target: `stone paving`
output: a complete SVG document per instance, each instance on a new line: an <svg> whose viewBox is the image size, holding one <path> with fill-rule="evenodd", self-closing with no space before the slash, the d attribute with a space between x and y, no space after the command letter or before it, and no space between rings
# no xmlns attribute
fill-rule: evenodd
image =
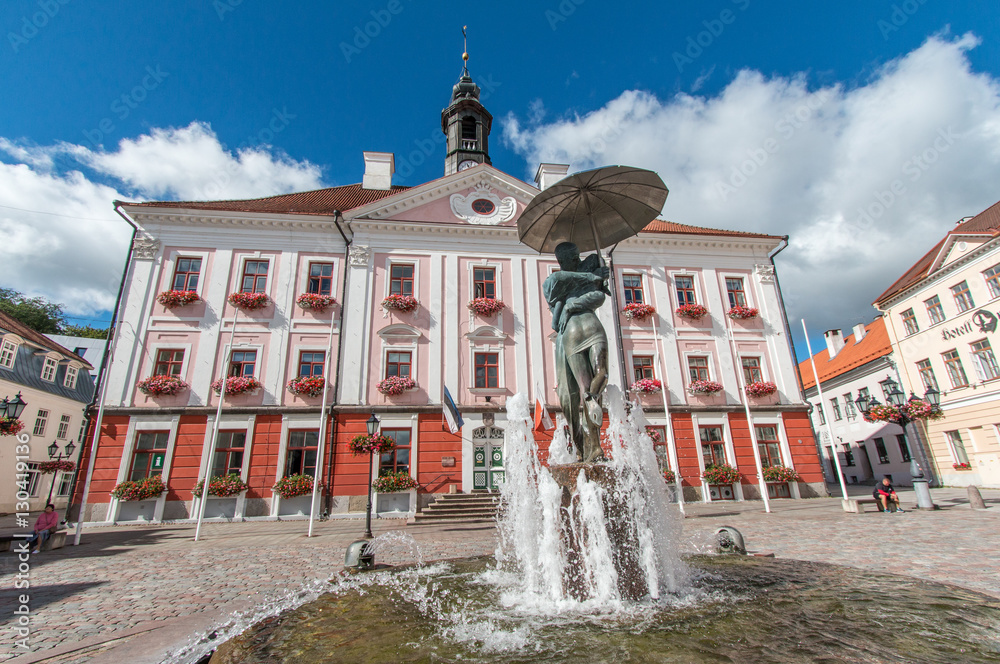
<svg viewBox="0 0 1000 664"><path fill-rule="evenodd" d="M15 590L16 554L0 554L0 623L5 637L0 647L0 662L78 662L157 661L192 634L222 623L233 611L257 608L310 582L325 580L341 569L345 547L363 531L363 521L352 519L316 523L314 538L305 538L306 522L207 523L203 527L201 541L193 542L193 525L169 525L86 529L82 544L31 557L31 590ZM846 514L836 498L772 501L773 512L765 515L761 502L688 504L682 548L688 552L704 551L715 529L725 524L743 532L750 550L773 552L778 557L824 562L956 584L1000 598L1000 561L997 554L1000 524L1000 491L983 490L989 510L975 512L968 507L965 490L935 489L933 495L942 510L927 512ZM377 520L372 523L375 535L399 530L413 538L424 561L489 554L495 550L495 531L490 524L408 526L402 520ZM14 646L17 595L30 593L31 619L30 651L20 650ZM413 562L417 556L403 536L386 545L377 559L389 564ZM905 506L913 503L912 493L900 492Z"/></svg>

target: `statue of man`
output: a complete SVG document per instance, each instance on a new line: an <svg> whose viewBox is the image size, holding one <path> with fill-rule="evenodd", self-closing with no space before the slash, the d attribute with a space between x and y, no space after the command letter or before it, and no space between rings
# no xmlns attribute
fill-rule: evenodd
<svg viewBox="0 0 1000 664"><path fill-rule="evenodd" d="M552 325L557 334L555 342L555 361L558 396L579 461L590 463L602 457L600 431L603 420L601 396L608 382L608 343L606 333L595 312L610 294L605 282L609 274L608 268L600 265L600 259L596 253L581 261L577 245L565 241L554 249L561 270L552 274L543 283L543 294L553 317Z"/></svg>

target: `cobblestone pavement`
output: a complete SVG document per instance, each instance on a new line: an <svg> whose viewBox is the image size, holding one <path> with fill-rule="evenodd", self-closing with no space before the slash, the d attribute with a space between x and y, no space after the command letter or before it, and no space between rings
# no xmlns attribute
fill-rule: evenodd
<svg viewBox="0 0 1000 664"><path fill-rule="evenodd" d="M85 531L82 544L31 557L31 648L28 654L14 647L17 597L26 590L15 590L17 555L0 553L0 621L5 637L0 648L0 662L158 661L161 655L196 631L209 629L234 611L260 606L308 582L327 579L341 568L345 547L363 531L363 521L352 519L316 523L314 538L305 538L306 522L209 523L203 526L201 541L193 542L194 526L174 525L101 528ZM724 524L741 530L751 551L771 551L778 557L824 562L956 584L1000 598L1000 564L995 547L1000 538L1000 491L983 490L989 510L969 510L965 490L937 489L932 493L941 510L930 512L844 514L838 499L772 501L773 512L765 515L761 502L688 504L682 547L687 552L705 551L714 531ZM388 564L413 562L418 554L424 561L489 554L495 550L495 531L490 524L408 526L401 520L373 521L375 535L399 530L408 535L387 543L377 559ZM901 492L904 506L915 503L911 493ZM408 542L416 542L419 555Z"/></svg>

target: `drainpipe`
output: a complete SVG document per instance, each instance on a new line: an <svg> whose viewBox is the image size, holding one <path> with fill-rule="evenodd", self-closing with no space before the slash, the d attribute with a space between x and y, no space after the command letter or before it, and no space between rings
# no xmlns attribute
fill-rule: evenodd
<svg viewBox="0 0 1000 664"><path fill-rule="evenodd" d="M353 232L350 240L346 235L340 222L344 219L340 210L334 210L334 222L345 243L344 269L342 283L341 312L341 329L339 334L336 372L334 376L333 393L333 403L328 406L324 403L324 408L329 407L331 423L330 452L327 462L327 475L329 479L326 490L326 507L328 513L332 507L332 493L336 436L338 428L338 421L333 410L334 406L338 403L339 395L340 369L342 365L343 341L343 326L346 303L347 287L349 271L349 250L353 240Z"/></svg>
<svg viewBox="0 0 1000 664"><path fill-rule="evenodd" d="M95 465L103 417L108 375L113 357L120 310L125 286L134 265L133 256L135 238L138 232L138 226L125 214L120 209L121 201L113 201L114 211L131 226L132 230L126 262L122 275L108 336L108 342L104 352L92 402L87 410L89 419L89 413L96 403L98 412L90 447L87 472L85 476L84 489L79 509L74 538L74 545L79 545L82 533L82 525ZM79 477L77 476L70 494L72 498Z"/></svg>

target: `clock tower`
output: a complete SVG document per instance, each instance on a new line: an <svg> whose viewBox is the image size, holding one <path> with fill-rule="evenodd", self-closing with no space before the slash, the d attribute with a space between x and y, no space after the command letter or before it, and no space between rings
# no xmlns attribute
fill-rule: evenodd
<svg viewBox="0 0 1000 664"><path fill-rule="evenodd" d="M442 130L446 136L445 176L481 163L492 164L488 152L488 137L491 129L492 117L479 100L480 88L471 79L467 66L468 52L463 54L464 67L462 76L453 88L450 104L441 113Z"/></svg>

